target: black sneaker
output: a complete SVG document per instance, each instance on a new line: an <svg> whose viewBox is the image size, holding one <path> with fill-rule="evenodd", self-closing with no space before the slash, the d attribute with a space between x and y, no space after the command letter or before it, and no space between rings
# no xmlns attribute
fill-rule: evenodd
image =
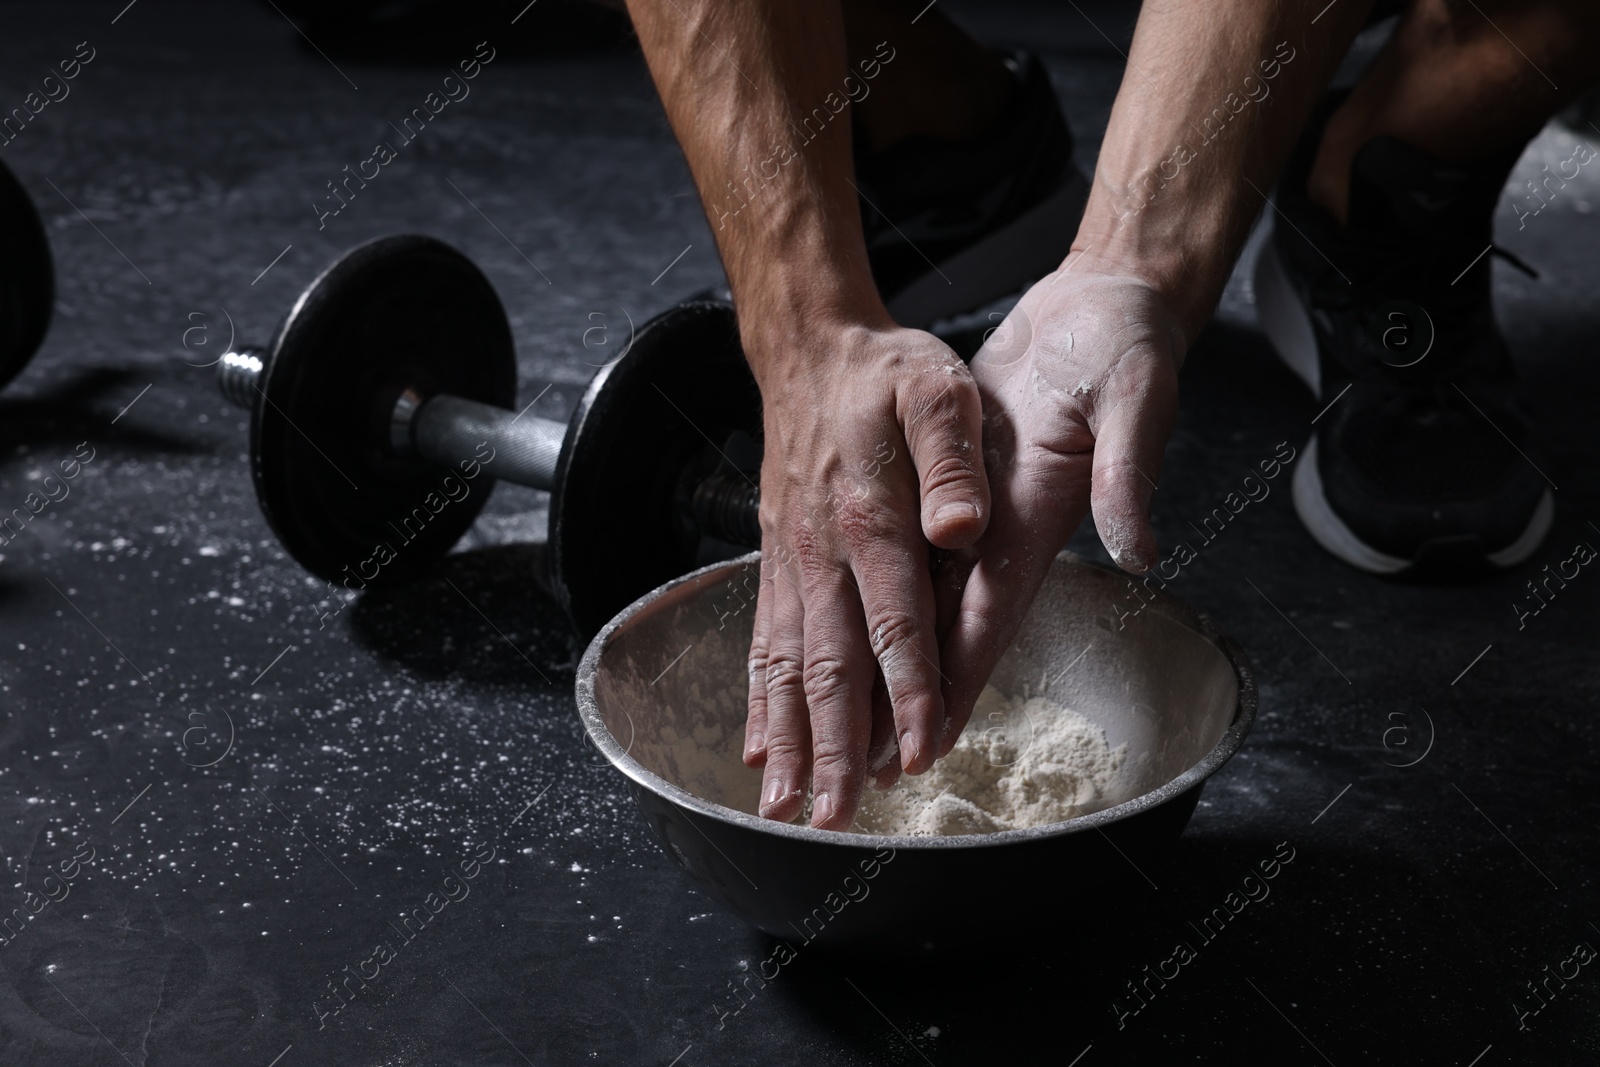
<svg viewBox="0 0 1600 1067"><path fill-rule="evenodd" d="M0 162L0 247L5 253L0 258L0 388L22 371L44 339L53 310L54 274L51 251L45 227L28 192L4 165Z"/></svg>
<svg viewBox="0 0 1600 1067"><path fill-rule="evenodd" d="M1393 139L1377 138L1359 150L1352 167L1349 221L1343 228L1304 191L1323 126L1340 100L1331 98L1320 108L1279 183L1272 231L1256 263L1255 292L1262 329L1280 355L1326 406L1294 474L1293 497L1297 513L1317 543L1344 561L1371 573L1454 579L1523 562L1538 546L1553 523L1553 499L1535 463L1527 420L1515 403L1516 378L1491 305L1491 258L1500 251L1492 248L1492 210L1522 147L1470 166L1444 163Z"/></svg>
<svg viewBox="0 0 1600 1067"><path fill-rule="evenodd" d="M921 328L1017 291L1058 267L1068 252L1087 198L1088 182L1072 161L1073 141L1047 73L1035 56L1021 52L1004 59L1016 80L1005 118L990 131L962 142L918 136L876 154L857 149L855 163L868 250L874 277L891 315L903 325Z"/></svg>

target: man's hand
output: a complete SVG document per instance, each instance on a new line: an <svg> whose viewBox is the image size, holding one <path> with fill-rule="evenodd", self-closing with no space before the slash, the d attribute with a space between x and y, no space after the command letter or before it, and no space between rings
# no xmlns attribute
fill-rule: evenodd
<svg viewBox="0 0 1600 1067"><path fill-rule="evenodd" d="M762 374L767 461L762 470L763 568L750 660L750 694L744 761L765 768L760 811L765 816L790 821L803 809L809 773L813 795L812 826L844 830L852 824L865 778L885 789L901 771L920 774L932 764L945 731L928 545L957 549L975 543L990 508L980 452L980 403L971 374L951 350L929 334L884 323L870 328L855 319L836 326L808 328L805 337L758 342L790 348L784 359L751 359Z"/></svg>
<svg viewBox="0 0 1600 1067"><path fill-rule="evenodd" d="M767 428L762 510L766 570L757 610L747 763L767 765L762 814L791 819L802 806L808 765L818 795L812 824L837 830L851 824L871 737L915 772L953 744L981 686L1013 635L1045 569L1091 502L1108 547L1128 566L1155 562L1145 509L1175 405L1174 371L1183 348L1209 315L1274 173L1373 0L1337 6L1146 0L1074 248L1095 248L1098 263L1128 265L1130 277L1098 276L1082 254L1071 271L1035 287L1019 307L1031 337L1009 363L994 343L975 372L995 421L980 431L976 391L966 371L932 338L894 327L875 294L851 172L851 128L844 83L851 64L839 0L628 0L640 43L707 210L736 302L745 351L762 390ZM928 545L957 548L980 536L986 517L980 448L996 478L994 511L939 655L930 636ZM1260 78L1274 78L1273 106L1234 107ZM1274 74L1265 65L1290 38L1303 55ZM974 509L965 515L940 513L951 502ZM1220 112L1226 133L1206 130ZM874 686L874 652L885 682Z"/></svg>
<svg viewBox="0 0 1600 1067"><path fill-rule="evenodd" d="M1120 567L1141 574L1158 561L1147 511L1177 412L1177 373L1187 343L1166 300L1141 278L1094 273L1080 260L1037 283L989 339L972 364L984 410L983 445L993 503L987 532L972 550L948 561L939 578L946 727L939 755L952 749L984 684L1013 639L1050 564L1091 508L1103 543Z"/></svg>
<svg viewBox="0 0 1600 1067"><path fill-rule="evenodd" d="M941 752L950 751L992 669L1014 637L1049 564L1091 506L1103 542L1120 565L1138 574L1158 562L1146 511L1176 410L1176 371L1186 347L1208 320L1264 198L1310 110L1373 6L1371 0L1333 6L1225 0L1199 6L1178 0L1144 0L1128 58L1128 71L1112 111L1070 265L1032 288L973 364L985 410L984 443L994 511L978 550L951 562L939 579L941 646L948 726ZM1270 80L1271 105L1243 105Z"/></svg>
<svg viewBox="0 0 1600 1067"><path fill-rule="evenodd" d="M971 375L950 350L929 335L899 328L884 309L871 274L851 166L851 117L841 90L858 57L849 54L839 1L630 0L629 7L642 47L707 209L738 308L741 342L762 393L765 427L761 512L764 564L753 642L746 763L766 766L761 814L791 820L803 808L808 775L815 795L812 825L837 830L851 825L870 761L878 785L890 783L901 766L915 773L933 763L944 722L927 545L967 546L981 534L988 508L981 458L979 401ZM916 18L886 23L898 39L910 39Z"/></svg>

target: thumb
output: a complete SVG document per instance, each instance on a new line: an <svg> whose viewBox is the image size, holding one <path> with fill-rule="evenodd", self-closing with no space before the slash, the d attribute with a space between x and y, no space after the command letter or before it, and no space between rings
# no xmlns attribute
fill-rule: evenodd
<svg viewBox="0 0 1600 1067"><path fill-rule="evenodd" d="M934 385L916 384L909 389L902 403L902 421L906 442L919 478L923 534L932 545L945 549L969 548L983 533L990 517L990 494L983 461L981 404L978 390L969 370L952 359L952 373L934 375L939 381Z"/></svg>

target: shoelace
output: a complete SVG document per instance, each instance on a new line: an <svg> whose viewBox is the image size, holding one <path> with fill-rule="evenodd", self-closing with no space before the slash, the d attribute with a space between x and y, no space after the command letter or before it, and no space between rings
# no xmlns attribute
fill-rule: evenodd
<svg viewBox="0 0 1600 1067"><path fill-rule="evenodd" d="M1491 257L1498 257L1520 271L1532 280L1539 280L1540 274L1536 269L1510 251L1500 246L1491 244L1489 253Z"/></svg>

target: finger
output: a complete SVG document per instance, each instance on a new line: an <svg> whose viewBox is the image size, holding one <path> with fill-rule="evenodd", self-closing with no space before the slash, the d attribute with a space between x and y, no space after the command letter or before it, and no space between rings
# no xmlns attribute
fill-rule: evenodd
<svg viewBox="0 0 1600 1067"><path fill-rule="evenodd" d="M872 696L872 731L868 751L867 785L878 792L890 789L901 774L898 744L892 706L887 688L880 669L875 679Z"/></svg>
<svg viewBox="0 0 1600 1067"><path fill-rule="evenodd" d="M745 764L753 768L762 767L766 760L766 746L768 697L766 683L767 663L774 596L772 574L776 565L769 551L770 541L764 536L764 551L758 568L759 581L751 644L748 659L748 706L743 757Z"/></svg>
<svg viewBox="0 0 1600 1067"><path fill-rule="evenodd" d="M1036 473L1030 483L1011 479L998 491L995 517L980 547L980 556L967 578L951 630L940 645L946 717L938 755L948 755L966 726L977 698L1021 626L1047 570L1088 510L1088 456L1064 460L1054 469Z"/></svg>
<svg viewBox="0 0 1600 1067"><path fill-rule="evenodd" d="M804 695L810 711L813 804L811 822L813 828L847 830L852 825L866 774L866 756L871 737L871 691L875 671L859 597L845 570L837 564L820 561L801 565L804 605Z"/></svg>
<svg viewBox="0 0 1600 1067"><path fill-rule="evenodd" d="M1027 548L1019 545L1003 549L998 557L985 557L974 569L966 585L954 626L942 649L947 678L951 679L943 688L946 716L936 755L940 757L950 754L967 723L980 692L1017 632L1051 559L1045 552L1027 560L1009 559L1004 553L1025 553ZM1006 561L1004 568L996 565L1001 559Z"/></svg>
<svg viewBox="0 0 1600 1067"><path fill-rule="evenodd" d="M779 563L774 569L771 612L766 661L766 757L759 812L763 817L791 822L802 810L812 744L803 686L804 641L803 634L803 605L792 567Z"/></svg>
<svg viewBox="0 0 1600 1067"><path fill-rule="evenodd" d="M1136 391L1123 395L1096 425L1091 500L1096 527L1107 551L1119 567L1134 573L1143 573L1155 566L1159 558L1158 546L1149 518L1149 504L1158 480L1167 441L1174 425L1177 403L1176 377L1166 362L1167 372L1142 375Z"/></svg>
<svg viewBox="0 0 1600 1067"><path fill-rule="evenodd" d="M973 549L939 554L936 561L932 563L930 571L935 597L935 633L941 648L945 640L954 627L967 581L978 560L977 552Z"/></svg>
<svg viewBox="0 0 1600 1067"><path fill-rule="evenodd" d="M902 385L899 416L919 481L922 531L929 543L948 550L973 545L982 534L990 514L989 488L983 465L981 407L978 390L967 368L952 358L952 366L912 378Z"/></svg>
<svg viewBox="0 0 1600 1067"><path fill-rule="evenodd" d="M926 544L913 530L903 530L898 537L888 532L862 535L852 554L852 567L859 586L867 636L890 697L902 770L909 774L921 774L932 765L944 730L945 714L938 663L939 651L934 628L936 610Z"/></svg>

